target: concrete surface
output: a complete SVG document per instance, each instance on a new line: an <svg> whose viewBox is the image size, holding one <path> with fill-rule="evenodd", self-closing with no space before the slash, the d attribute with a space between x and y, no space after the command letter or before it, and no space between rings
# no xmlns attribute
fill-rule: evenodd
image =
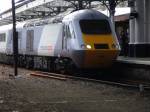
<svg viewBox="0 0 150 112"><path fill-rule="evenodd" d="M117 61L124 63L134 64L141 65L145 65L150 66L150 58L146 57L148 58L141 58L133 57L129 57L125 56L127 57L123 56L119 56L117 59Z"/></svg>
<svg viewBox="0 0 150 112"><path fill-rule="evenodd" d="M135 79L141 79L147 81L149 81L150 83L150 58L143 58L129 57L119 56L116 62L115 63L112 71L116 72L114 73L116 74L120 74L125 75L131 77Z"/></svg>
<svg viewBox="0 0 150 112"><path fill-rule="evenodd" d="M15 78L16 79L7 76L11 73L13 73L13 69L9 67L5 66L6 67L0 66L0 112L150 112L150 92L145 92L141 94L140 94L138 90L134 90L126 88L119 87L108 85L97 83L80 81L76 80L70 80L70 79L65 81L50 79L40 78L27 75L27 74L31 72L23 69L19 69L19 77Z"/></svg>

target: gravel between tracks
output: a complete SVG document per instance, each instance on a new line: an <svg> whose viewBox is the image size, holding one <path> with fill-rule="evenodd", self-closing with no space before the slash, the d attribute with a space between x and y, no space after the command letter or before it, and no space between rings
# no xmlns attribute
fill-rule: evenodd
<svg viewBox="0 0 150 112"><path fill-rule="evenodd" d="M15 78L14 78L10 75L13 74L13 68L9 66L0 65L0 112L150 112L150 92L139 93L137 90L135 90L108 85L97 83L81 81L68 79L69 80L64 81L53 79L39 78L28 75L31 71L23 69L19 69L19 76Z"/></svg>

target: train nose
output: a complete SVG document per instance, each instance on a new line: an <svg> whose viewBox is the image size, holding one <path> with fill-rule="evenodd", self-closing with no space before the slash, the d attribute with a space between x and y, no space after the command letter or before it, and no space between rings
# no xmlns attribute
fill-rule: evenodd
<svg viewBox="0 0 150 112"><path fill-rule="evenodd" d="M117 57L118 53L116 51L110 50L100 50L102 51L98 50L95 50L91 51L89 50L85 52L85 56L84 63L83 67L86 68L103 68L110 67L112 64L115 58Z"/></svg>
<svg viewBox="0 0 150 112"><path fill-rule="evenodd" d="M82 68L88 68L86 69L91 68L103 68L110 67L116 57L117 57L118 53L116 50L81 50L79 51L74 51L74 53L72 53L72 59L77 66L77 67Z"/></svg>

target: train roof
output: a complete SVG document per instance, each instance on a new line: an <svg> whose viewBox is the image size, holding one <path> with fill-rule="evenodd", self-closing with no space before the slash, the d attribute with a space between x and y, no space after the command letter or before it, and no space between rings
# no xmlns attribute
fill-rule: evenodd
<svg viewBox="0 0 150 112"><path fill-rule="evenodd" d="M0 32L2 32L8 30L12 30L13 26L12 24L10 24L6 25L0 26ZM26 22L18 23L17 21L16 26L17 29L23 28L23 26L24 26Z"/></svg>
<svg viewBox="0 0 150 112"><path fill-rule="evenodd" d="M75 20L86 19L84 18L89 19L108 19L108 16L107 16L100 12L92 9L83 9L85 10L80 10L73 12L70 14L64 17L63 21L68 21Z"/></svg>
<svg viewBox="0 0 150 112"><path fill-rule="evenodd" d="M72 10L67 10L69 11L65 13L65 14L49 18L43 19L39 18L37 19L29 20L22 22L17 22L16 27L18 28L16 29L28 27L39 26L47 24L55 23L59 23L63 21L68 21L66 22L73 20L79 20L83 18L86 19L84 18L89 19L106 19L109 17L104 14L98 11L91 9L83 9L85 10L80 10L72 12ZM0 31L3 31L12 29L12 24L8 24L10 25L6 25L0 26Z"/></svg>

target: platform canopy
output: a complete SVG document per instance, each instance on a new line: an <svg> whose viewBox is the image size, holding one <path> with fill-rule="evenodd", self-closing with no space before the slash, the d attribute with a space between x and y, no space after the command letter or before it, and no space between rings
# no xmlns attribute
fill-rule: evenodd
<svg viewBox="0 0 150 112"><path fill-rule="evenodd" d="M21 0L16 3L16 20L19 21L23 21L31 19L44 18L53 17L59 15L63 16L63 13L68 13L72 11L87 8L99 8L101 4L102 5L104 5L111 11L109 12L115 13L113 12L117 4L123 1L127 1L125 0ZM12 14L11 9L8 9L0 14L0 25L8 24L12 23Z"/></svg>

